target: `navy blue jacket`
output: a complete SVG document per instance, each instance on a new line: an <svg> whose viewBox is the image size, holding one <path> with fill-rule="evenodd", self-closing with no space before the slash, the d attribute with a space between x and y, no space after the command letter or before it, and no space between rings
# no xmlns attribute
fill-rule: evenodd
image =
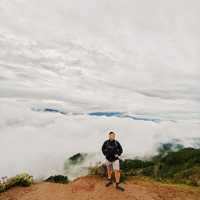
<svg viewBox="0 0 200 200"><path fill-rule="evenodd" d="M123 150L121 144L116 140L109 140L109 139L105 141L102 146L102 152L105 156L107 160L112 161L114 161L118 159L119 158L114 155L116 154L120 156L123 152Z"/></svg>

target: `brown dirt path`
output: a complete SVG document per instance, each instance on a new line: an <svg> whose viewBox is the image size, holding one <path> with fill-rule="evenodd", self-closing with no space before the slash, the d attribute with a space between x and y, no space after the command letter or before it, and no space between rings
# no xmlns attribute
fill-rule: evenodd
<svg viewBox="0 0 200 200"><path fill-rule="evenodd" d="M68 184L62 184L52 183L46 182L36 183L31 186L26 188L18 187L13 188L5 192L0 194L0 200L200 200L200 188L186 186L163 184L156 182L147 180L149 181L133 178L129 179L126 183L122 184L126 191L122 192L115 189L114 185L107 188L104 186L105 182L104 178L93 176L87 176L85 177L81 177Z"/></svg>

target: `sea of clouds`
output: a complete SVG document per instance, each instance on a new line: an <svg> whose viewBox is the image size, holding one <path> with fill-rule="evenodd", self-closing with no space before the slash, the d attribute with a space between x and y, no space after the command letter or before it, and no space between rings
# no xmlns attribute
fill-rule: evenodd
<svg viewBox="0 0 200 200"><path fill-rule="evenodd" d="M92 165L97 162L105 160L100 149L110 130L114 130L124 149L123 157L148 156L156 153L158 144L175 140L186 146L199 147L200 129L200 72L199 67L200 37L199 14L200 4L198 0L189 1L185 0L162 1L158 0L114 0L77 0L73 1L65 0L16 0L10 1L0 0L0 177L14 175L26 170L37 178L43 178L53 174L64 173L64 161L70 156L79 152L84 152L92 155L85 165ZM73 178L79 175L77 167L77 173L73 171L73 175L67 174Z"/></svg>

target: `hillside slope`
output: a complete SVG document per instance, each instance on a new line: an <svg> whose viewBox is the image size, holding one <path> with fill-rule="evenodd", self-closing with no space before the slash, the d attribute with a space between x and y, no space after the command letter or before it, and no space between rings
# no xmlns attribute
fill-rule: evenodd
<svg viewBox="0 0 200 200"><path fill-rule="evenodd" d="M179 185L173 185L163 184L152 181L143 180L136 178L132 178L126 181L123 185L126 190L125 192L117 191L114 187L114 185L108 188L104 187L104 178L99 177L95 176L84 176L86 177L81 177L68 184L59 184L55 183L45 182L36 183L29 187L25 188L16 187L11 189L6 192L0 194L0 200L64 200L68 199L73 200L93 200L91 199L100 200L120 200L124 199L129 200L193 200L200 200L200 189L192 187Z"/></svg>

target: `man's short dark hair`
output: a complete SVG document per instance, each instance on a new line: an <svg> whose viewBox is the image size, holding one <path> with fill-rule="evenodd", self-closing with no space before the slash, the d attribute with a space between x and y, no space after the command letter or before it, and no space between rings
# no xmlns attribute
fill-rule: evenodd
<svg viewBox="0 0 200 200"><path fill-rule="evenodd" d="M112 130L111 132L110 130L109 135L114 134L115 134Z"/></svg>

